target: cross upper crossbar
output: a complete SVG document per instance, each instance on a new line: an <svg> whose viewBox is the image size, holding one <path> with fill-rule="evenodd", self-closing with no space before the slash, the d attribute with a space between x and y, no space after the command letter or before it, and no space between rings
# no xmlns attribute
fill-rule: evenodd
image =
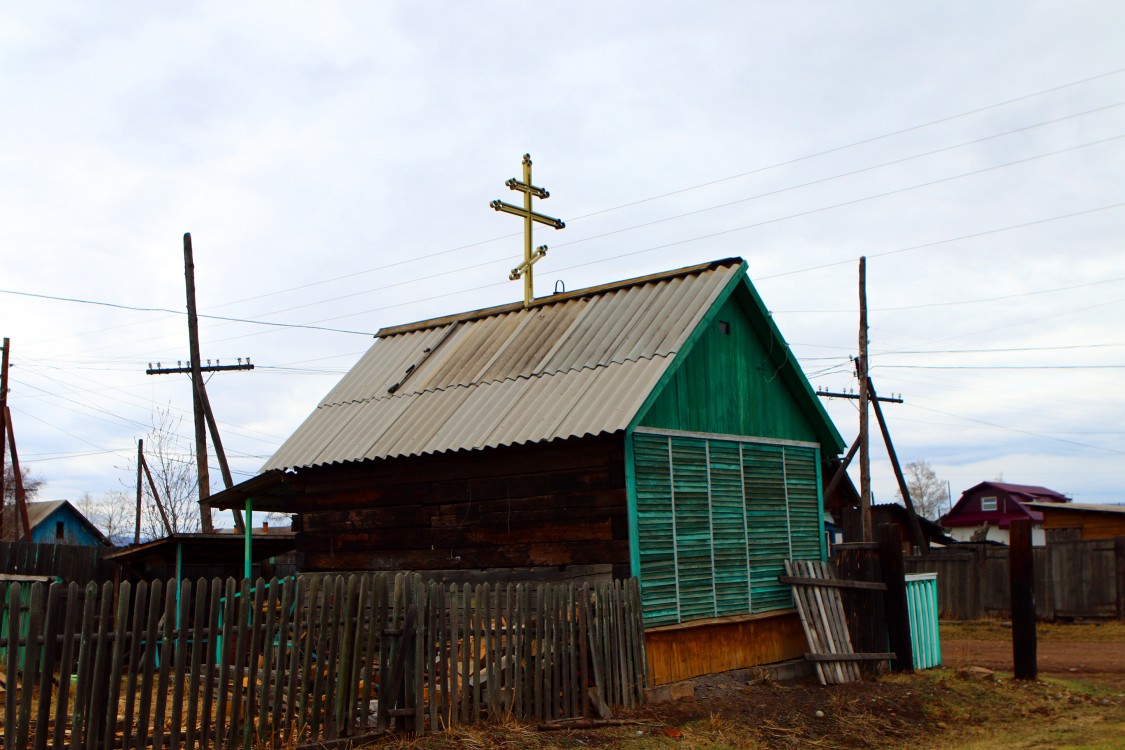
<svg viewBox="0 0 1125 750"><path fill-rule="evenodd" d="M525 218L529 217L533 220L550 226L556 229L560 229L565 228L565 223L558 219L532 211L528 211L517 206L503 202L499 200L494 200L489 204L493 209Z"/></svg>

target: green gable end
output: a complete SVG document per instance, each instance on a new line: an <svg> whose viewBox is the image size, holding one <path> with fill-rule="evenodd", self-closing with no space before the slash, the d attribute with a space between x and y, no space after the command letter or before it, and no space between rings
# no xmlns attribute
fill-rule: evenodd
<svg viewBox="0 0 1125 750"><path fill-rule="evenodd" d="M655 400L637 423L641 427L705 433L748 436L821 443L827 454L837 447L823 424L818 431L814 404L810 406L809 398L815 399L799 372L794 373L787 347L773 332L768 321L762 321L748 285L742 282L716 311L702 322L696 340L670 377L660 384Z"/></svg>

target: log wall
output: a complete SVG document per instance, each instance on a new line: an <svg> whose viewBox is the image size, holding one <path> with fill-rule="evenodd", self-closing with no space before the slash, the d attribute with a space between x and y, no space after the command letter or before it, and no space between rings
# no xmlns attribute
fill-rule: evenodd
<svg viewBox="0 0 1125 750"><path fill-rule="evenodd" d="M290 506L302 514L296 528L298 551L303 555L305 571L372 570L452 571L513 568L541 570L563 566L600 566L613 575L629 575L628 530L623 448L620 438L605 437L441 455L391 460L364 465L306 470L301 477L306 492Z"/></svg>

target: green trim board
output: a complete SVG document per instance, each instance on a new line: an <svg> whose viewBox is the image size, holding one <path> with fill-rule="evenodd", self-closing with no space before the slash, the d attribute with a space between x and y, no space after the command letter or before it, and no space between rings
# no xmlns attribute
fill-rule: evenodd
<svg viewBox="0 0 1125 750"><path fill-rule="evenodd" d="M630 494L630 530L637 530L634 546L635 572L640 579L646 627L782 609L792 606L789 587L777 583L785 559L822 559L822 499L818 483L820 454L818 446L758 442L745 438L699 437L645 430L629 436L634 489Z"/></svg>

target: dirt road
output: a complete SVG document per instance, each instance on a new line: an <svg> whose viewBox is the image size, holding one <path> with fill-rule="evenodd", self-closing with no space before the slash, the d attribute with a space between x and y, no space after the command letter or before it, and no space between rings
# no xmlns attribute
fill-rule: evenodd
<svg viewBox="0 0 1125 750"><path fill-rule="evenodd" d="M1125 643L1039 641L1037 645L1038 664L1040 672L1055 674L1125 673ZM985 668L1011 671L1013 667L1012 646L1010 641L988 640L947 640L942 643L942 653L944 665L950 667L980 666Z"/></svg>

